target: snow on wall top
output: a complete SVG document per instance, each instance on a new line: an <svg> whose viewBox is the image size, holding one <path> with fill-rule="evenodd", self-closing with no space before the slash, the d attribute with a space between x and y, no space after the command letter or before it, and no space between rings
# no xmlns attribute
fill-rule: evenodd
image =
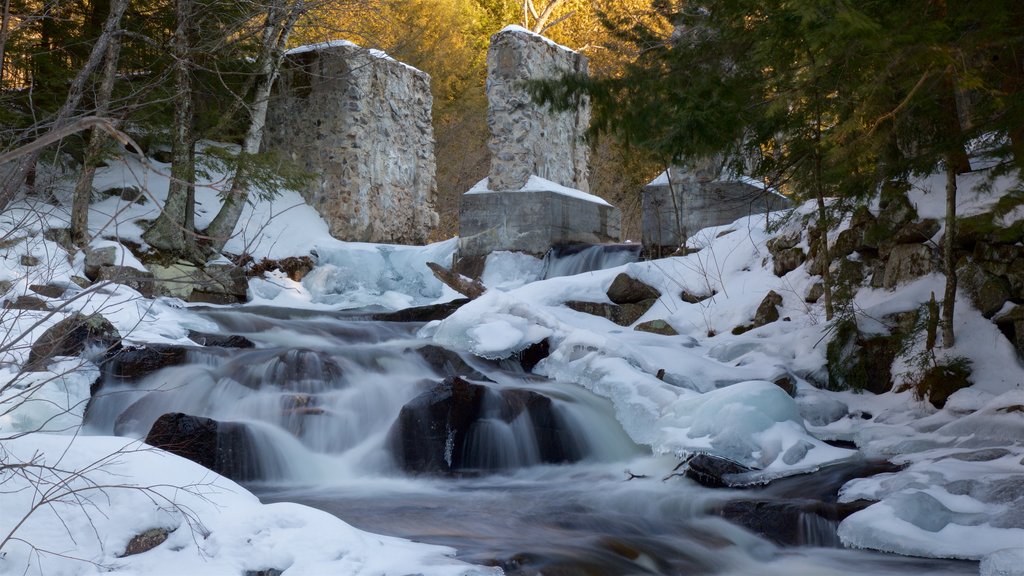
<svg viewBox="0 0 1024 576"><path fill-rule="evenodd" d="M535 175L531 175L525 185L517 190L503 190L497 191L488 189L490 179L486 177L473 186L466 194L478 194L498 192L551 192L606 206L612 206L608 202L601 198L583 191L564 186L554 182Z"/></svg>
<svg viewBox="0 0 1024 576"><path fill-rule="evenodd" d="M545 36L518 25L508 25L497 33L499 34L509 32L529 35L542 40L548 44L559 49L571 52L575 54L576 51L566 46L557 43Z"/></svg>
<svg viewBox="0 0 1024 576"><path fill-rule="evenodd" d="M366 49L350 41L342 39L333 40L300 46L287 50L285 54L291 56L297 55L305 53L340 47L351 48L359 50L364 50L372 57L379 59L397 63L409 69L428 76L430 75L415 67L392 57L382 50L376 49Z"/></svg>

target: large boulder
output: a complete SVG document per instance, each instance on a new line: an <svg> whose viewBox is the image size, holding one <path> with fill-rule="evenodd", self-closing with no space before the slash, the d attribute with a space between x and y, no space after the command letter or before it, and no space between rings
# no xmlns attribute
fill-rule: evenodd
<svg viewBox="0 0 1024 576"><path fill-rule="evenodd" d="M55 356L78 356L89 350L94 350L98 353L113 351L121 348L121 337L117 329L105 318L99 314L85 315L74 313L46 330L32 345L26 367L33 371L43 370Z"/></svg>
<svg viewBox="0 0 1024 576"><path fill-rule="evenodd" d="M606 293L610 301L618 305L639 303L648 300L656 299L660 297L660 292L654 288L643 282L624 273L620 273L614 279Z"/></svg>
<svg viewBox="0 0 1024 576"><path fill-rule="evenodd" d="M906 283L925 275L935 270L935 258L932 250L929 246L922 244L900 244L891 248L884 274L883 285L886 289L894 289L897 285Z"/></svg>
<svg viewBox="0 0 1024 576"><path fill-rule="evenodd" d="M257 454L258 447L254 444L244 424L217 421L212 419L180 413L167 413L156 419L144 442L152 446L163 449L193 461L213 471L237 481L252 481L262 478L262 471Z"/></svg>
<svg viewBox="0 0 1024 576"><path fill-rule="evenodd" d="M621 305L610 303L579 301L566 301L564 305L577 311L605 318L621 326L630 326L646 313L657 300L651 299L635 303L629 303Z"/></svg>
<svg viewBox="0 0 1024 576"><path fill-rule="evenodd" d="M526 465L575 461L581 457L581 451L556 414L549 398L532 391L512 389L492 390L483 385L453 377L435 385L406 404L388 434L388 445L400 467L408 472L446 475L502 469ZM521 433L503 434L496 429L504 427L507 431L515 420Z"/></svg>

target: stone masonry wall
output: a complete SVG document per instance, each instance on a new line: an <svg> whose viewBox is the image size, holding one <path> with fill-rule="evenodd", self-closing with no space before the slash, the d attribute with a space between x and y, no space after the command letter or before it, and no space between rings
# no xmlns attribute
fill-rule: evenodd
<svg viewBox="0 0 1024 576"><path fill-rule="evenodd" d="M488 188L492 190L518 190L526 183L530 175L536 175L567 187L588 191L588 147L582 138L591 118L589 105L565 112L555 113L531 102L522 80L554 78L565 72L587 73L587 58L524 29L510 28L492 36L488 56L487 94L489 103L488 120L491 136L488 144L492 157Z"/></svg>
<svg viewBox="0 0 1024 576"><path fill-rule="evenodd" d="M334 238L350 241L411 244L423 243L439 219L433 207L436 193L433 129L431 122L432 100L429 75L390 58L378 51L366 50L345 42L293 49L278 80L270 107L264 146L289 156L312 175L312 181L302 193L327 222Z"/></svg>

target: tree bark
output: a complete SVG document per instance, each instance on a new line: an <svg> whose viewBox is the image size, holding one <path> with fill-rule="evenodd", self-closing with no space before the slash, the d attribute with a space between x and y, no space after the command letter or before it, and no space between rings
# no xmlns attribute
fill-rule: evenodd
<svg viewBox="0 0 1024 576"><path fill-rule="evenodd" d="M83 247L90 242L88 227L88 212L91 199L94 178L104 139L103 131L94 127L90 134L82 172L76 184L72 200L71 223L71 233L74 244ZM101 81L96 97L96 116L106 116L109 112L110 102L116 77L120 45L119 39L115 37L110 42L107 47Z"/></svg>
<svg viewBox="0 0 1024 576"><path fill-rule="evenodd" d="M262 40L261 50L257 63L257 80L248 129L238 159L238 164L229 190L224 199L224 204L204 233L213 252L220 252L233 233L248 197L250 161L257 154L264 134L271 90L280 70L288 38L298 19L305 12L305 3L300 1L286 7L284 2L276 3L269 8Z"/></svg>
<svg viewBox="0 0 1024 576"><path fill-rule="evenodd" d="M946 156L946 203L944 249L943 267L946 278L942 311L942 340L943 348L950 349L955 343L955 338L953 324L957 282L954 253L954 244L956 233L956 213L957 179L956 156L951 153Z"/></svg>
<svg viewBox="0 0 1024 576"><path fill-rule="evenodd" d="M80 103L89 79L102 60L107 51L108 44L112 41L128 4L128 0L114 0L104 25L102 34L93 45L88 59L72 81L64 103L57 113L51 127L51 131L60 129L68 123ZM0 191L0 211L5 209L25 182L26 178L35 166L42 150L21 157Z"/></svg>
<svg viewBox="0 0 1024 576"><path fill-rule="evenodd" d="M191 24L194 14L194 0L176 0L176 10L177 26L174 33L172 51L175 59L174 74L176 91L174 95L174 118L172 130L172 159L171 178L165 204L159 216L143 235L143 239L153 247L167 254L193 260L199 260L194 228L195 149L191 49Z"/></svg>

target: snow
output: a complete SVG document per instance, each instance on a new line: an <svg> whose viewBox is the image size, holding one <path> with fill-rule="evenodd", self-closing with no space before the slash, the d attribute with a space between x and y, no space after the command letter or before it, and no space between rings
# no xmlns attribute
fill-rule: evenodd
<svg viewBox="0 0 1024 576"><path fill-rule="evenodd" d="M337 47L347 47L359 49L364 49L351 41L341 39L332 40L295 47L290 49L285 52L286 55L290 56ZM426 73L410 65L395 59L382 50L376 49L367 49L366 52L375 58L400 64L406 68L421 74L426 74Z"/></svg>
<svg viewBox="0 0 1024 576"><path fill-rule="evenodd" d="M982 559L980 567L980 576L1024 576L1024 546L1017 546L995 551Z"/></svg>
<svg viewBox="0 0 1024 576"><path fill-rule="evenodd" d="M519 190L509 191L505 190L501 191L496 191L488 189L489 183L489 178L485 178L481 180L469 190L465 194L481 194L499 192L550 192L606 206L611 206L608 202L597 196L575 189L558 184L554 182L535 175L531 175L528 180Z"/></svg>
<svg viewBox="0 0 1024 576"><path fill-rule="evenodd" d="M528 35L542 40L549 45L559 49L575 53L576 51L563 45L557 43L547 37L532 31L519 25L508 25L499 32L510 32Z"/></svg>
<svg viewBox="0 0 1024 576"><path fill-rule="evenodd" d="M3 448L11 463L33 463L23 474L8 468L0 478L4 490L0 491L0 534L14 533L0 557L0 574L44 573L50 576L69 576L99 573L216 576L271 569L283 570L287 574L383 575L412 573L441 576L499 574L501 570L470 566L451 558L455 550L362 532L327 513L291 503L264 504L240 486L186 459L119 437L83 437L37 433L4 442ZM131 537L156 527L171 531L166 541L144 554L121 557Z"/></svg>

